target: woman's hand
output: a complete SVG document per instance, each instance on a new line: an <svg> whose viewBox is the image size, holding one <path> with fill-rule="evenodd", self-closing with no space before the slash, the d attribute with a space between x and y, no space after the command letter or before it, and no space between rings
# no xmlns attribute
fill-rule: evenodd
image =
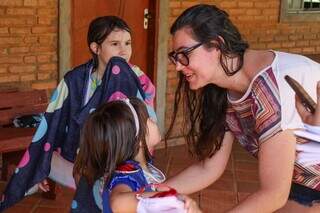
<svg viewBox="0 0 320 213"><path fill-rule="evenodd" d="M296 103L296 108L303 122L310 125L316 126L320 126L320 80L317 84L317 105L314 113L313 114L306 109L303 105L301 101L297 96L295 97Z"/></svg>
<svg viewBox="0 0 320 213"><path fill-rule="evenodd" d="M49 184L47 180L48 179L44 179L42 182L38 183L39 188L43 191L46 192L48 192L50 189Z"/></svg>
<svg viewBox="0 0 320 213"><path fill-rule="evenodd" d="M185 204L184 206L186 210L187 213L202 213L202 212L199 207L196 201L195 201L189 197L185 195L179 195L179 198L183 200Z"/></svg>

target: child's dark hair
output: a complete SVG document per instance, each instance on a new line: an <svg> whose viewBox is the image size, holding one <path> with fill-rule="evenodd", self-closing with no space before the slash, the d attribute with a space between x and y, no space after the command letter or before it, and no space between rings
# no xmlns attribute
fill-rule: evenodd
<svg viewBox="0 0 320 213"><path fill-rule="evenodd" d="M116 29L124 30L130 33L131 35L131 30L126 22L120 18L116 16L102 16L92 20L89 26L87 37L87 41L89 49L93 57L93 65L95 69L98 65L98 59L96 54L90 49L90 45L92 42L96 42L100 46L103 42L112 31Z"/></svg>
<svg viewBox="0 0 320 213"><path fill-rule="evenodd" d="M147 132L147 120L149 117L145 104L138 98L130 98L130 103L134 108L138 116L139 124L139 131L137 137L134 117L132 112L128 105L123 101L119 100L106 103L102 105L89 116L82 129L80 143L80 149L75 162L73 173L76 180L82 176L86 178L89 184L93 184L95 180L103 176L106 182L109 181L116 168L127 160L133 160L139 150L140 146L144 147L145 155L147 161L151 159L151 156L148 150L145 137Z"/></svg>

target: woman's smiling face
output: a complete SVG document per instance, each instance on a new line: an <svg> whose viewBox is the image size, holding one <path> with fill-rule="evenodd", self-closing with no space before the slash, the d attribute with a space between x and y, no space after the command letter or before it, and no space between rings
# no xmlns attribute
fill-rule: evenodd
<svg viewBox="0 0 320 213"><path fill-rule="evenodd" d="M186 66L176 61L176 70L182 72L189 84L190 89L195 90L203 87L210 83L215 83L217 79L221 69L220 60L220 51L215 48L210 49L206 47L202 43L202 45L196 48L187 54L189 60L189 64ZM192 36L192 30L188 28L181 28L175 32L172 39L173 43L173 52L179 52L196 45L200 41L196 41Z"/></svg>

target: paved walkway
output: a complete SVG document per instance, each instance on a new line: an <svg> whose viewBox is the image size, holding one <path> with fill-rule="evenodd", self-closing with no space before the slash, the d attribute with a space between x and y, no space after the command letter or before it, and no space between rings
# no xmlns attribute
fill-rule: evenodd
<svg viewBox="0 0 320 213"><path fill-rule="evenodd" d="M204 212L224 212L246 197L251 192L255 191L258 186L258 182L257 161L246 153L241 147L235 143L233 149L231 157L228 164L227 169L219 180L206 189L192 195L192 196L200 205ZM73 191L57 185L57 196L56 200L49 200L42 198L40 194L35 194L25 199L13 207L4 212L8 213L52 213L56 212L60 213L69 212L71 200L73 195ZM184 145L171 147L166 151L162 149L156 151L156 155L155 164L170 177L177 173L187 166L191 164L193 160L188 156L187 151ZM1 192L4 186L4 182L0 186Z"/></svg>

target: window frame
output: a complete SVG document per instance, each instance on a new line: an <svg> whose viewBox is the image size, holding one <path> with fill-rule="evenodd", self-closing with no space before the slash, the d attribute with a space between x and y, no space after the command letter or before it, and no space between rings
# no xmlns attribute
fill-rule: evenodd
<svg viewBox="0 0 320 213"><path fill-rule="evenodd" d="M281 0L280 17L280 22L313 22L320 21L320 10L290 10L289 7L288 0Z"/></svg>

